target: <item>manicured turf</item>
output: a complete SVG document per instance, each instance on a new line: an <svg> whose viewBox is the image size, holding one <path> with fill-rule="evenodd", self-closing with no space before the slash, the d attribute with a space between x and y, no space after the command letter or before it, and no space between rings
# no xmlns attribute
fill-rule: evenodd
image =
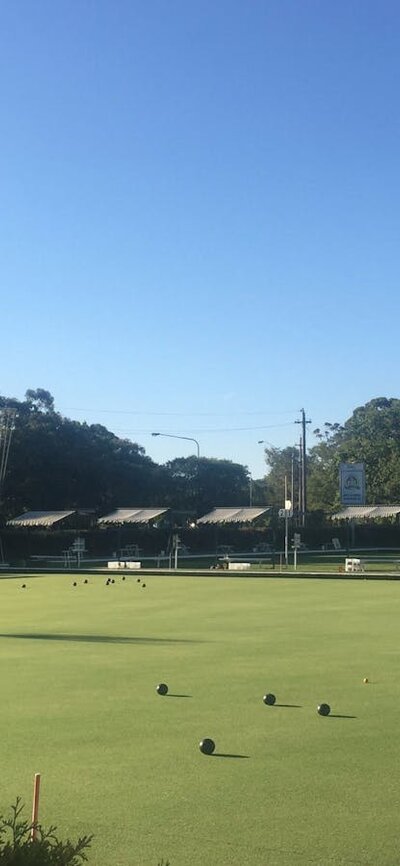
<svg viewBox="0 0 400 866"><path fill-rule="evenodd" d="M26 576L0 581L1 757L0 808L3 812L19 793L30 804L35 770L42 773L41 821L57 825L61 836L95 833L90 862L94 866L155 866L162 857L175 866L389 866L398 865L398 727L400 696L400 657L399 642L400 582L257 579L209 575L197 578L146 576L144 590L134 574L106 588L103 576L82 577ZM213 756L201 755L197 744L207 736L217 742ZM315 707L325 701L332 709L330 717L318 717ZM167 682L170 694L161 698L155 691L158 683ZM267 691L276 694L276 706L266 706L262 700Z"/></svg>

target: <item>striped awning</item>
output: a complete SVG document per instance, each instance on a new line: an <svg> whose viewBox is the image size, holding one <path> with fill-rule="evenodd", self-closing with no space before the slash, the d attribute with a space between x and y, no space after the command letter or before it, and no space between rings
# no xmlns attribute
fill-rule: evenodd
<svg viewBox="0 0 400 866"><path fill-rule="evenodd" d="M62 521L76 513L75 511L28 511L17 517L7 521L7 526L21 527L50 527L57 523Z"/></svg>
<svg viewBox="0 0 400 866"><path fill-rule="evenodd" d="M374 506L349 506L344 508L332 516L332 520L361 519L372 519L385 518L395 516L400 513L400 505L376 505Z"/></svg>
<svg viewBox="0 0 400 866"><path fill-rule="evenodd" d="M120 508L109 514L102 517L98 520L98 525L119 524L125 524L146 523L156 518L165 513L169 509L151 508Z"/></svg>
<svg viewBox="0 0 400 866"><path fill-rule="evenodd" d="M381 506L376 506L374 510L373 517L383 517L381 518L395 516L400 513L400 505L379 505Z"/></svg>
<svg viewBox="0 0 400 866"><path fill-rule="evenodd" d="M253 521L268 511L270 507L257 508L255 507L241 507L243 508L233 507L231 508L225 507L215 508L210 512L205 515L198 520L196 524L215 524L238 523L245 523Z"/></svg>

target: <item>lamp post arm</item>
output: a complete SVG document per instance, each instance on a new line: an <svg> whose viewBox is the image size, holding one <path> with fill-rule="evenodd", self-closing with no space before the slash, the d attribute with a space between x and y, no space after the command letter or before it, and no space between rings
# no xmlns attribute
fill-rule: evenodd
<svg viewBox="0 0 400 866"><path fill-rule="evenodd" d="M170 438L180 439L193 442L196 444L197 454L197 459L201 458L200 457L200 449L199 442L195 438L184 436L172 434L158 432L154 432L150 435L155 436L160 436Z"/></svg>

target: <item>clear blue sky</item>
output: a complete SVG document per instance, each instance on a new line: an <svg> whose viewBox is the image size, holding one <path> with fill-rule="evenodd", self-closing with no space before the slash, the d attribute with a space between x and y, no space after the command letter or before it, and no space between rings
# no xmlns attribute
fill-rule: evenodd
<svg viewBox="0 0 400 866"><path fill-rule="evenodd" d="M280 447L296 442L300 430L293 423L303 405L316 428L326 420L345 421L355 407L377 396L399 396L398 350L400 323L399 263L400 205L400 6L393 0L250 0L142 0L4 0L0 15L0 276L2 288L1 393L22 398L27 388L43 387L53 392L58 410L71 417L104 424L117 433L138 441L157 462L193 452L190 442L150 437L153 430L198 438L203 455L227 458L247 464L256 478L263 474L262 438Z"/></svg>

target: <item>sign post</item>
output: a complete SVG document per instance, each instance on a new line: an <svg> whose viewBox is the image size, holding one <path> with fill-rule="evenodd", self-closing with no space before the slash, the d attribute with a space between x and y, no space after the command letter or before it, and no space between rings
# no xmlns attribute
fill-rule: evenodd
<svg viewBox="0 0 400 866"><path fill-rule="evenodd" d="M301 541L301 537L300 533L294 533L293 543L294 555L294 569L296 572L297 568L297 554L299 547L300 549Z"/></svg>
<svg viewBox="0 0 400 866"><path fill-rule="evenodd" d="M345 506L358 505L365 505L366 497L365 472L365 463L341 463L339 469L340 495L341 504Z"/></svg>
<svg viewBox="0 0 400 866"><path fill-rule="evenodd" d="M36 838L37 830L37 826L39 810L39 805L40 783L41 777L40 773L36 773L34 779L34 784L33 801L32 808L31 837L31 841L34 842Z"/></svg>

